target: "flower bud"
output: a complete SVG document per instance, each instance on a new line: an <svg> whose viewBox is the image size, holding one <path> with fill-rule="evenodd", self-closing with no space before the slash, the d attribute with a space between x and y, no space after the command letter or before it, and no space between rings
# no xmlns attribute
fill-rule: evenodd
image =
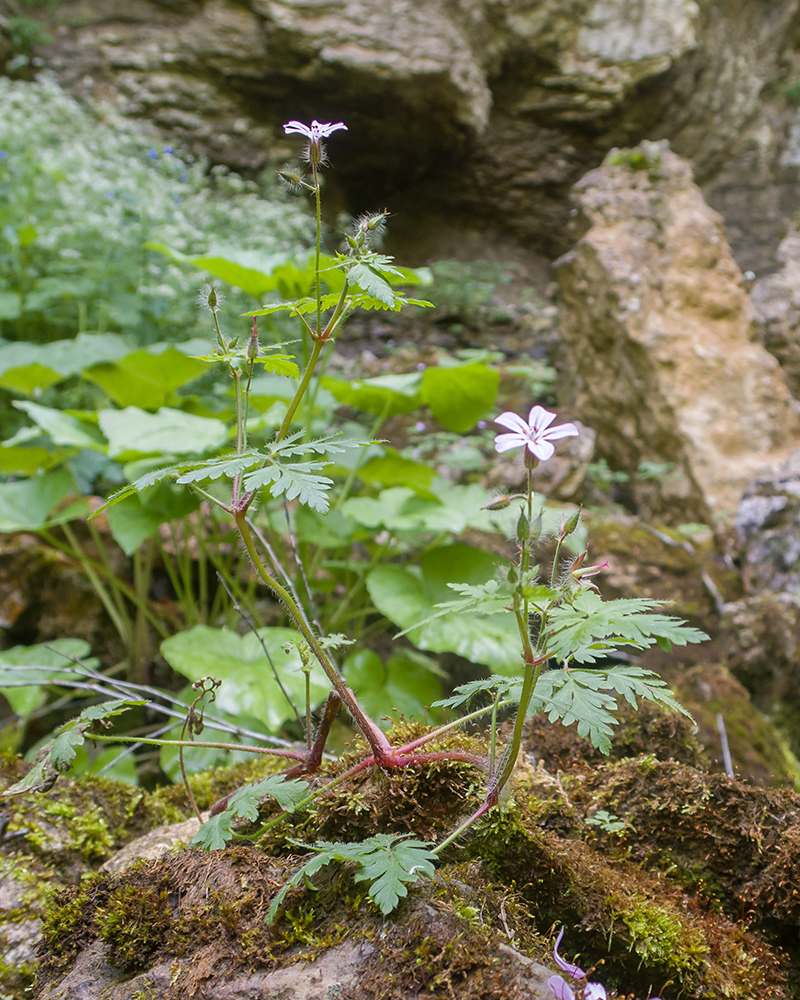
<svg viewBox="0 0 800 1000"><path fill-rule="evenodd" d="M253 364L258 358L260 351L258 339L257 324L256 317L253 317L252 330L247 349L247 359Z"/></svg>
<svg viewBox="0 0 800 1000"><path fill-rule="evenodd" d="M582 511L582 504L572 515L563 522L560 531L561 538L565 538L572 534L577 528L580 522Z"/></svg>
<svg viewBox="0 0 800 1000"><path fill-rule="evenodd" d="M224 299L222 293L217 291L216 287L208 283L204 282L198 291L196 300L199 307L208 309L213 313L220 307Z"/></svg>
<svg viewBox="0 0 800 1000"><path fill-rule="evenodd" d="M541 510L530 527L529 538L531 542L536 542L540 538L542 531L543 513Z"/></svg>
<svg viewBox="0 0 800 1000"><path fill-rule="evenodd" d="M481 509L491 511L501 510L507 508L511 502L511 498L506 495L498 495Z"/></svg>
<svg viewBox="0 0 800 1000"><path fill-rule="evenodd" d="M519 517L516 530L516 534L517 540L520 544L524 544L528 542L530 535L530 524L524 511L522 511Z"/></svg>

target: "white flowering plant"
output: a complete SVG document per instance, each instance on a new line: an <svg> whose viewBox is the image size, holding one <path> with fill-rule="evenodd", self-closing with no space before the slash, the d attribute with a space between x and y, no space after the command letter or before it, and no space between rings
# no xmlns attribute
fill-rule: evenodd
<svg viewBox="0 0 800 1000"><path fill-rule="evenodd" d="M242 342L225 336L220 323L220 294L215 285L206 284L200 294L214 324L215 346L197 360L226 369L232 379L236 406L233 447L206 458L191 457L147 471L110 497L105 510L167 482L183 486L231 520L257 576L285 609L292 627L286 640L299 659L309 693L312 673L322 677L328 696L316 715L309 694L305 712L306 747L234 747L284 758L289 765L282 781L274 777L240 791L220 805L192 842L213 849L237 837L236 822L257 818L260 798L272 797L286 813L302 807L315 796L304 781L320 769L333 720L343 707L368 746L367 754L347 774L370 767L389 772L457 760L476 769L484 785L481 805L438 845L385 834L359 845L319 842L303 872L309 873L332 861L353 860L381 911L389 912L419 876L430 872L439 854L498 804L514 772L528 715L544 711L551 721L571 725L601 751L609 752L618 698L634 706L644 699L682 712L659 675L632 663L607 665L612 654L702 641L706 636L643 599L603 600L596 581L606 564L587 564L587 549L564 556L580 530L581 510L566 515L550 535L544 530L545 511L534 490L534 469L554 456L559 442L581 433L573 422L557 423L556 413L534 404L526 418L510 411L496 416L495 452L524 449L525 488L486 503L491 512L506 511L512 525L514 558L493 564L495 572L480 582L447 582L452 599L437 601L430 613L417 617L413 600L396 601L412 611L402 630L419 645L444 622L468 636L475 621L510 623L516 638L516 669L464 685L437 706L448 711L468 707L477 695L490 695L490 703L408 742L393 743L346 680L337 657L349 638L325 632L318 620L308 581L314 570L300 559L294 575L252 517L262 498L277 499L322 516L329 512L332 481L326 470L344 452L371 444L331 434L310 435L299 418L343 321L356 309L397 311L408 304L425 307L426 301L407 297L403 287L407 273L375 246L374 237L387 222L385 210L359 219L341 251L331 257L323 253L320 173L328 161L324 140L347 128L344 124L288 122L284 131L304 138L307 173L285 173L313 198L316 227L310 290L296 298L267 304L251 312L251 334ZM130 695L93 708L60 728L28 775L5 794L47 787L69 767L83 741L134 741L99 729L129 705L139 705ZM263 369L295 380L296 388L264 444L254 443L250 433L250 399L255 372ZM297 321L308 348L305 358L296 359L279 348L265 350L259 342L257 318L282 311ZM454 727L488 714L491 721L486 754L459 750L429 751L425 746ZM135 739L179 749L206 747L226 746L195 738L203 728L203 704L216 696L218 682L202 678L179 740ZM544 539L554 547L549 570L543 572L534 555ZM502 708L513 714L509 735L501 739L497 721ZM390 588L398 567L385 566L382 580Z"/></svg>

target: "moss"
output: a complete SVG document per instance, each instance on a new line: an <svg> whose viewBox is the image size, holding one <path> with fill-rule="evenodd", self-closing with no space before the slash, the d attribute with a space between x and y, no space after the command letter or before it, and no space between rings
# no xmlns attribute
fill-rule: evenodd
<svg viewBox="0 0 800 1000"><path fill-rule="evenodd" d="M762 995L784 996L785 959L727 919L713 912L693 911L665 877L653 875L622 859L609 860L588 845L562 840L550 832L535 829L524 816L524 803L517 812L509 811L505 818L491 813L468 848L471 855L486 858L495 879L508 885L513 881L540 927L559 923L580 928L584 952L590 960L603 961L605 985L645 990L655 981L672 981L685 996L720 997L743 1000ZM657 773L658 762L643 761L643 773Z"/></svg>
<svg viewBox="0 0 800 1000"><path fill-rule="evenodd" d="M677 918L675 913L645 900L641 900L621 910L621 918L630 933L631 948L640 958L643 964L666 967L671 965L679 970L684 978L695 977L701 973L710 950L699 928L687 927L686 923Z"/></svg>
<svg viewBox="0 0 800 1000"><path fill-rule="evenodd" d="M96 910L94 918L99 936L109 944L109 957L112 962L127 972L147 967L149 958L161 948L171 929L171 916L168 900L169 877L165 872L159 880L153 880L148 873L141 884L133 871L126 881L110 892L104 905Z"/></svg>

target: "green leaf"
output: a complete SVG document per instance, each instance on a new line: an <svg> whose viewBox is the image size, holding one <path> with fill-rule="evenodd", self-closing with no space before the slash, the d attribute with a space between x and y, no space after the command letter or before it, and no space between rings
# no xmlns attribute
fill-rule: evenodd
<svg viewBox="0 0 800 1000"><path fill-rule="evenodd" d="M380 302L390 308L395 305L395 294L389 282L377 271L365 264L356 263L348 268L347 275L348 285L355 285Z"/></svg>
<svg viewBox="0 0 800 1000"><path fill-rule="evenodd" d="M16 646L0 652L0 689L16 715L25 716L47 702L49 687L56 688L68 680L75 680L79 678L77 670L69 669L70 657L81 658L85 663L90 651L90 645L82 639L67 638L30 646ZM98 662L92 659L87 665L96 667Z"/></svg>
<svg viewBox="0 0 800 1000"><path fill-rule="evenodd" d="M5 790L2 795L8 796L36 790L45 791L60 774L68 770L76 756L78 749L87 739L91 739L91 730L96 722L119 715L131 708L147 704L144 700L116 699L84 709L77 718L69 721L58 729L55 736L39 749L39 761L23 779Z"/></svg>
<svg viewBox="0 0 800 1000"><path fill-rule="evenodd" d="M294 875L275 897L266 915L267 926L272 923L289 888L310 877L323 867L332 862L354 862L357 867L355 881L370 881L369 894L384 915L392 913L401 898L407 895L407 886L414 883L422 876L431 877L437 857L430 849L430 843L386 834L378 834L361 842L349 843L319 841L312 846L296 841L290 841L298 846L314 851L315 855Z"/></svg>
<svg viewBox="0 0 800 1000"><path fill-rule="evenodd" d="M75 338L44 344L26 342L14 342L0 347L0 386L30 395L80 371L86 366L122 357L129 352L128 346L115 334L103 335L80 333Z"/></svg>
<svg viewBox="0 0 800 1000"><path fill-rule="evenodd" d="M368 379L348 381L329 377L322 379L323 386L333 393L339 402L370 413L383 416L387 419L396 415L411 412L422 404L421 390L422 376L419 372L409 374L389 374Z"/></svg>
<svg viewBox="0 0 800 1000"><path fill-rule="evenodd" d="M232 823L236 818L254 822L258 819L260 803L267 798L274 798L282 810L289 813L295 812L296 807L309 795L309 787L306 782L299 780L288 780L278 775L272 775L256 783L244 786L236 791L223 812L212 817L204 823L190 841L190 845L212 850L221 849L233 836Z"/></svg>
<svg viewBox="0 0 800 1000"><path fill-rule="evenodd" d="M248 452L241 455L223 456L195 464L177 477L178 484L186 484L208 480L215 480L224 476L232 479L238 474L264 461L264 457L256 452Z"/></svg>
<svg viewBox="0 0 800 1000"><path fill-rule="evenodd" d="M479 420L487 414L494 404L499 383L499 373L489 368L483 363L473 363L460 366L427 368L422 376L421 397L441 425L454 433L464 433L472 429Z"/></svg>
<svg viewBox="0 0 800 1000"><path fill-rule="evenodd" d="M563 605L553 610L548 618L551 635L548 645L558 659L565 663L571 660L581 663L593 663L598 657L598 650L606 650L621 645L644 649L656 643L681 645L704 641L708 636L677 618L651 612L659 603L645 599L622 599L605 601L593 590L586 588L568 605Z"/></svg>
<svg viewBox="0 0 800 1000"><path fill-rule="evenodd" d="M185 517L199 507L200 501L192 492L183 490L176 491L168 484L163 482L143 494L129 495L120 503L108 509L107 517L114 539L127 555L132 555L145 539L156 536L161 525L170 521Z"/></svg>
<svg viewBox="0 0 800 1000"><path fill-rule="evenodd" d="M18 401L13 405L27 414L51 439L55 444L63 446L101 450L105 450L105 441L93 422L63 411L43 406L32 402Z"/></svg>
<svg viewBox="0 0 800 1000"><path fill-rule="evenodd" d="M147 410L155 410L169 403L177 389L200 376L207 369L204 364L172 346L156 351L152 348L140 350L113 361L96 364L83 370L84 377L100 386L115 403L122 407L137 406Z"/></svg>
<svg viewBox="0 0 800 1000"><path fill-rule="evenodd" d="M578 736L588 738L595 747L606 755L611 749L610 739L616 720L614 713L617 707L616 694L621 694L633 707L637 707L637 698L651 701L692 718L675 700L665 683L657 674L636 666L621 666L608 669L567 669L547 671L541 674L528 714L544 709L552 723L559 720L565 725L577 724Z"/></svg>
<svg viewBox="0 0 800 1000"><path fill-rule="evenodd" d="M433 703L432 707L438 707L454 709L464 707L468 708L477 695L490 692L497 694L500 698L518 702L521 693L522 677L506 677L494 675L489 678L476 680L456 687L452 696Z"/></svg>
<svg viewBox="0 0 800 1000"><path fill-rule="evenodd" d="M341 509L346 516L369 528L383 527L395 533L410 532L446 532L459 533L465 526L465 522L437 500L418 495L423 488L419 485L416 490L399 486L383 490L377 498L359 497L346 500Z"/></svg>
<svg viewBox="0 0 800 1000"><path fill-rule="evenodd" d="M61 460L61 456L41 447L31 447L33 448L0 446L0 475L21 475L30 476L37 472L45 470Z"/></svg>
<svg viewBox="0 0 800 1000"><path fill-rule="evenodd" d="M399 486L411 488L419 495L438 502L436 495L430 490L436 475L434 470L429 465L403 457L393 448L386 448L384 456L372 458L359 468L358 474L364 482L386 486Z"/></svg>
<svg viewBox="0 0 800 1000"><path fill-rule="evenodd" d="M22 314L22 298L19 293L6 290L0 290L0 321L5 320L15 321L19 319Z"/></svg>
<svg viewBox="0 0 800 1000"><path fill-rule="evenodd" d="M411 650L403 650L400 655L391 656L385 664L374 651L364 649L351 653L343 663L342 670L348 685L358 692L359 703L371 718L380 719L394 710L407 719L427 720L427 708L441 695L440 670L433 660ZM386 721L385 728L389 728L391 721Z"/></svg>
<svg viewBox="0 0 800 1000"><path fill-rule="evenodd" d="M251 633L244 636L225 630L200 625L162 641L161 653L172 668L192 682L206 676L214 676L224 681L215 700L219 709L235 717L245 714L259 719L269 732L276 732L286 720L294 717L294 712L275 679L270 663L259 641L263 641L285 689L296 705L305 705L305 678L299 653L293 646L288 654L284 649L284 644L302 640L300 633L288 628L261 628L257 636ZM326 698L330 686L321 668L312 659L311 694L313 703L317 704Z"/></svg>
<svg viewBox="0 0 800 1000"><path fill-rule="evenodd" d="M200 828L189 842L189 846L198 847L208 850L222 850L233 837L232 824L234 817L230 811L226 810L211 817L202 824Z"/></svg>
<svg viewBox="0 0 800 1000"><path fill-rule="evenodd" d="M281 465L273 464L244 476L244 485L246 490L255 490L267 485L271 496L276 497L284 494L288 500L298 499L300 503L324 513L328 510L329 502L326 493L334 483L331 479L317 474L324 466L315 462Z"/></svg>
<svg viewBox="0 0 800 1000"><path fill-rule="evenodd" d="M287 261L287 254L283 252L270 254L233 248L222 249L214 254L189 256L159 243L146 243L146 247L163 253L180 263L189 264L242 290L256 298L260 297L276 287L277 280L273 275L276 268Z"/></svg>
<svg viewBox="0 0 800 1000"><path fill-rule="evenodd" d="M453 596L447 584L454 582L484 583L494 576L497 566L504 560L479 550L458 544L438 547L421 556L418 572L406 567L387 565L375 567L367 576L367 587L374 606L387 618L402 629L409 629L408 637L418 648L435 652L453 652L475 663L486 664L496 672L518 672L521 664L520 640L513 615L506 612L485 616L462 616L456 613L447 614L421 628L416 624L437 612L436 605Z"/></svg>
<svg viewBox="0 0 800 1000"><path fill-rule="evenodd" d="M283 354L269 354L258 357L256 364L261 365L266 373L273 373L281 376L295 379L299 379L300 375L299 367L294 357Z"/></svg>
<svg viewBox="0 0 800 1000"><path fill-rule="evenodd" d="M99 413L100 426L108 440L110 457L127 459L136 455L161 454L200 454L223 447L227 439L227 426L220 420L197 416L179 410L163 407L154 415L134 405L121 410L106 409Z"/></svg>
<svg viewBox="0 0 800 1000"><path fill-rule="evenodd" d="M45 473L23 481L0 484L0 532L40 530L50 524L58 522L58 518L50 518L51 513L73 488L72 476L65 470L61 469Z"/></svg>

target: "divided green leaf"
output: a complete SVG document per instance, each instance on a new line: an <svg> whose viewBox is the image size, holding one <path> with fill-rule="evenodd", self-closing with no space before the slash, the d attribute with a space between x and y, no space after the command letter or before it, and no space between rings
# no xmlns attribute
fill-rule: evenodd
<svg viewBox="0 0 800 1000"><path fill-rule="evenodd" d="M388 834L378 834L361 842L349 843L319 841L312 846L296 841L290 841L298 846L316 853L282 888L273 900L266 917L267 924L271 924L290 887L309 878L323 867L332 862L355 862L357 869L354 880L370 882L368 893L384 915L392 913L401 898L407 895L407 885L413 884L422 876L431 877L437 856L430 849L429 843Z"/></svg>
<svg viewBox="0 0 800 1000"><path fill-rule="evenodd" d="M234 836L232 825L234 820L239 819L254 823L258 818L260 804L267 798L273 798L284 811L291 813L308 795L308 786L306 782L298 780L287 780L278 775L272 775L258 782L242 787L233 795L224 811L208 819L189 842L191 846L214 850L223 848Z"/></svg>

